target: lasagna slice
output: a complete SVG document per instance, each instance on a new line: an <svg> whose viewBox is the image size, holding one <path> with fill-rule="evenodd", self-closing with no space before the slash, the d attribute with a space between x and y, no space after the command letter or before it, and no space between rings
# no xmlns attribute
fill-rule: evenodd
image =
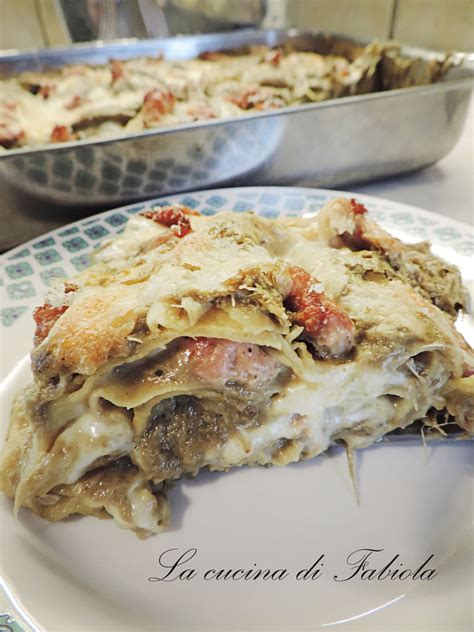
<svg viewBox="0 0 474 632"><path fill-rule="evenodd" d="M24 506L52 522L74 513L114 518L118 526L132 529L141 537L164 530L169 517L165 488L184 475L195 475L200 469L221 470L243 465L280 465L311 458L339 440L352 449L368 446L386 433L420 420L434 425L447 418L469 433L474 431L474 353L453 325L457 312L465 307L466 297L458 270L432 255L426 244L406 245L390 236L369 218L365 208L353 200L336 199L311 218L270 220L247 213L224 212L206 218L182 206L157 207L130 219L125 232L96 251L94 264L77 276L57 286L34 315L37 324L32 360L34 381L15 401L1 469L3 491L14 500L15 511Z"/></svg>

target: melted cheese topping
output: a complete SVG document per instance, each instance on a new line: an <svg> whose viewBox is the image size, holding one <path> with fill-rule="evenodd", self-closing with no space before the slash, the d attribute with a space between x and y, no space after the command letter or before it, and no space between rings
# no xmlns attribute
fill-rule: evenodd
<svg viewBox="0 0 474 632"><path fill-rule="evenodd" d="M0 81L0 150L97 137L131 134L155 127L172 126L195 121L242 116L249 113L378 90L376 78L382 71L386 74L383 79L384 88L398 87L406 75L408 85L427 83L438 79L446 70L445 63L433 61L423 74L424 62L400 57L399 46L393 43L380 44L375 42L364 49L354 61L338 56L305 52L271 51L265 47L255 47L247 54L224 55L212 53L208 58L177 61L141 57L123 61L114 60L103 66L75 65L48 72L27 72L15 77ZM417 63L417 72L410 73L411 66Z"/></svg>

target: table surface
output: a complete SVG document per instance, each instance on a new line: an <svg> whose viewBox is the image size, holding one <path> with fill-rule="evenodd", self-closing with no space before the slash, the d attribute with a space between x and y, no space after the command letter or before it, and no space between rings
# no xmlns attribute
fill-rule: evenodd
<svg viewBox="0 0 474 632"><path fill-rule="evenodd" d="M364 184L353 184L343 189L357 193L363 193L413 205L445 215L474 227L474 101L472 100L463 132L455 148L444 158L434 165L413 173ZM0 233L0 252L4 251L39 235L81 218L85 215L84 211L65 210L47 205L43 207L34 202L25 194L21 196L10 187L7 182L1 181L0 186L0 220L2 229Z"/></svg>

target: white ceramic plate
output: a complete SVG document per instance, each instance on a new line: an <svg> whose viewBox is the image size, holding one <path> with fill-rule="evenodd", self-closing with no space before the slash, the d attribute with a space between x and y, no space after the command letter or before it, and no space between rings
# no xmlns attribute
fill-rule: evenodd
<svg viewBox="0 0 474 632"><path fill-rule="evenodd" d="M357 461L361 504L357 506L343 451L282 468L242 468L226 474L206 473L177 485L171 493L172 525L168 532L142 541L108 521L80 518L52 525L23 510L15 522L10 502L1 497L1 564L4 589L0 611L0 630L90 631L193 630L307 631L335 626L345 630L472 630L473 518L472 443L430 445L425 449L420 445L379 445L361 452ZM2 335L3 400L1 405L3 432L7 426L11 396L30 379L28 358L33 329L31 312L53 278L73 273L85 265L88 252L102 239L119 231L129 215L142 210L148 204L136 204L78 222L13 250L4 257ZM406 241L432 240L434 251L460 267L468 283L472 283L473 230L450 219L407 206L360 195L359 199L382 225ZM166 198L210 214L226 208L239 212L250 208L266 216L314 212L337 192L312 189L276 188L241 188L185 194ZM360 549L373 549L366 568L380 572L397 554L390 570L416 569L429 558L422 578L380 579L356 576L341 582L356 571L346 563L361 558ZM209 570L287 569L284 579L206 580L202 576ZM168 571L158 561L168 565L191 549L198 550L192 559L182 563L168 579L187 569L182 578L171 581L149 581L150 577L164 577ZM312 566L322 554L319 577L297 581L295 573ZM189 569L196 574L189 580Z"/></svg>

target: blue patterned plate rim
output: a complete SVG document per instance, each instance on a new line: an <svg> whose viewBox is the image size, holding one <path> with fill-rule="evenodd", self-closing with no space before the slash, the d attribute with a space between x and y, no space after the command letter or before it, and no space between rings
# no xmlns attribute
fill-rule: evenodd
<svg viewBox="0 0 474 632"><path fill-rule="evenodd" d="M368 204L373 203L381 203L388 210L397 210L419 214L447 226L456 228L463 231L472 232L473 228L466 223L419 207L383 198L340 190L303 187L263 186L249 186L247 187L234 187L198 190L152 198L107 210L88 216L42 234L7 251L0 256L1 260L10 258L18 252L38 241L51 237L67 229L81 226L101 218L105 218L119 212L125 212L132 214L129 210L137 208L137 213L143 208L157 204L166 200L174 203L187 197L195 195L218 195L222 194L243 195L253 193L273 193L277 195L287 195L292 193L302 196L316 196L321 195L328 199L336 197L353 197ZM232 210L224 207L218 210Z"/></svg>

